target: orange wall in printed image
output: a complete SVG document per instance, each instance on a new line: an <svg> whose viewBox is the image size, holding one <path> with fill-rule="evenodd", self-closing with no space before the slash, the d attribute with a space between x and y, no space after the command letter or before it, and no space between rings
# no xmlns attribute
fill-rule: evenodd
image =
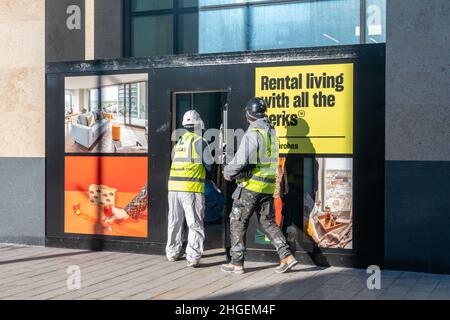
<svg viewBox="0 0 450 320"><path fill-rule="evenodd" d="M87 191L90 184L104 184L115 188L123 192L138 192L147 181L148 175L148 157L66 157L65 166L66 177L65 180L65 191Z"/></svg>

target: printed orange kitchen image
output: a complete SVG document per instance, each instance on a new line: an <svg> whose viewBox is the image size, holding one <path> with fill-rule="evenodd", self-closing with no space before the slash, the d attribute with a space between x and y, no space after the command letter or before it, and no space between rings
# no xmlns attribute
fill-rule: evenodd
<svg viewBox="0 0 450 320"><path fill-rule="evenodd" d="M147 193L148 157L98 157L70 156L65 158L65 215L64 224L65 233L76 234L87 234L126 237L146 238L148 234L148 197Z"/></svg>

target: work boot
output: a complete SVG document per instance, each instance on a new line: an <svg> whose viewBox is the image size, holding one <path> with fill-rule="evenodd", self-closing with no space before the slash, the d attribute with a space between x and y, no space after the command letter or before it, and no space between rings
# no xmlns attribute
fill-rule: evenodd
<svg viewBox="0 0 450 320"><path fill-rule="evenodd" d="M187 267L195 268L199 267L200 263L200 261L198 260L194 260L196 261L191 261L193 262L189 261L187 263Z"/></svg>
<svg viewBox="0 0 450 320"><path fill-rule="evenodd" d="M167 260L170 262L175 262L181 260L181 259L183 255L182 254L178 254L176 255L171 257L167 257Z"/></svg>
<svg viewBox="0 0 450 320"><path fill-rule="evenodd" d="M228 273L239 274L243 274L244 272L244 270L243 265L236 265L232 263L227 263L229 264L223 264L221 267L221 271Z"/></svg>
<svg viewBox="0 0 450 320"><path fill-rule="evenodd" d="M275 269L275 272L281 274L281 273L285 273L290 270L295 266L298 262L293 255L291 255L285 258L280 261L280 265Z"/></svg>

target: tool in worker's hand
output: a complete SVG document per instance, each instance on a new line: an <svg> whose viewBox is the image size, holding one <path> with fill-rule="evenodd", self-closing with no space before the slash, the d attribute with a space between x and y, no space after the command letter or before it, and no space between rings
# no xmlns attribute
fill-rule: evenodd
<svg viewBox="0 0 450 320"><path fill-rule="evenodd" d="M213 188L216 192L221 194L222 192L220 188L211 180L208 180L208 181Z"/></svg>

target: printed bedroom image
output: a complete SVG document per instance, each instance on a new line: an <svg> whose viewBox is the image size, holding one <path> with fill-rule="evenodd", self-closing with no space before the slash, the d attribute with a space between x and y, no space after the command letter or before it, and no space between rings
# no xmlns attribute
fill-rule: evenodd
<svg viewBox="0 0 450 320"><path fill-rule="evenodd" d="M76 234L87 234L113 236L146 238L148 227L148 200L147 191L148 157L99 157L67 156L65 162L65 233Z"/></svg>
<svg viewBox="0 0 450 320"><path fill-rule="evenodd" d="M148 153L148 125L147 116L148 110L147 106L148 74L123 74L95 76L65 77L65 153Z"/></svg>

